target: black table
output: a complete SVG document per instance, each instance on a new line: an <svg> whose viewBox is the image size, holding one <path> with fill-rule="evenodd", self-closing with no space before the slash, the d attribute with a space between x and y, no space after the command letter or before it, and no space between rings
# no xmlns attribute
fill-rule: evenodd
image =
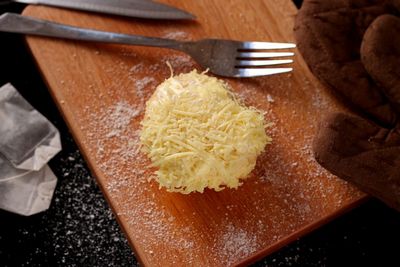
<svg viewBox="0 0 400 267"><path fill-rule="evenodd" d="M42 213L28 217L19 216L0 210L0 266L136 266L137 262L109 207L84 162L64 122L52 100L30 54L21 36L9 34L0 33L0 86L10 81L30 103L50 120L60 130L63 149L49 164L59 179L50 209ZM255 264L255 266L400 266L399 248L400 236L400 214L376 200L371 199L356 209L326 225ZM4 12L21 12L22 6L14 5L0 6L0 14Z"/></svg>

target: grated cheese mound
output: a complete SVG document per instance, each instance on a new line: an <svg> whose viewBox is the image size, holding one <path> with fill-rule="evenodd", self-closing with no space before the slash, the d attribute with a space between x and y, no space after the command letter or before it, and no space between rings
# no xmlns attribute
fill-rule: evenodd
<svg viewBox="0 0 400 267"><path fill-rule="evenodd" d="M164 187L169 191L187 194L191 192L202 192L206 187L219 191L225 188L236 188L241 185L240 179L245 179L255 166L257 157L271 140L266 134L263 114L254 108L248 108L240 104L233 95L226 84L216 78L201 74L193 70L192 72L172 77L166 80L157 87L153 95L146 104L146 110L142 125L140 138L143 150L150 158L153 166L158 167L157 177L160 187Z"/></svg>

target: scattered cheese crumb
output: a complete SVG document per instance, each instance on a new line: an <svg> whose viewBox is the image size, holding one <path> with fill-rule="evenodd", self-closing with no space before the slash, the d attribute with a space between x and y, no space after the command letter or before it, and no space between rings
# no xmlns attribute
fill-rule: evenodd
<svg viewBox="0 0 400 267"><path fill-rule="evenodd" d="M274 103L275 101L271 95L269 94L267 94L267 101L270 103Z"/></svg>
<svg viewBox="0 0 400 267"><path fill-rule="evenodd" d="M266 134L263 114L254 108L248 108L240 104L233 95L226 84L215 78L194 71L169 78L157 87L156 91L146 104L146 112L142 123L142 129L140 138L144 151L152 161L153 166L158 167L156 180L169 191L187 194L191 192L202 192L206 187L219 191L225 188L236 188L241 184L240 179L244 179L254 168L257 157L271 140Z"/></svg>

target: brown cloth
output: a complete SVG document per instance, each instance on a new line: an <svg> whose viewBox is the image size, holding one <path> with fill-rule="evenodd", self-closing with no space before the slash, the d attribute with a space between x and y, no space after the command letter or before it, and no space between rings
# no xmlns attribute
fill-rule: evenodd
<svg viewBox="0 0 400 267"><path fill-rule="evenodd" d="M313 148L316 159L321 165L336 175L358 186L362 190L380 199L400 211L400 67L400 0L347 0L343 1L305 0L296 20L295 31L298 47L313 73L329 88L356 112L360 116L338 113L334 114L324 119L315 139Z"/></svg>

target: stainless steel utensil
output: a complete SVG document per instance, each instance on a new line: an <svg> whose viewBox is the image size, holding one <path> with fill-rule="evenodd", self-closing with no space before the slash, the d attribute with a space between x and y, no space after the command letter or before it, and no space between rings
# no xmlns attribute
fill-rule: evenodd
<svg viewBox="0 0 400 267"><path fill-rule="evenodd" d="M4 4L14 2L28 4L53 6L58 7L94 12L133 17L155 19L194 19L195 16L187 12L171 6L164 4L146 0L0 0L0 4Z"/></svg>
<svg viewBox="0 0 400 267"><path fill-rule="evenodd" d="M294 52L266 52L272 49L285 49L294 48L295 44L285 43L255 42L246 42L218 39L205 39L197 41L191 41L185 42L169 39L124 34L100 31L70 26L11 13L6 13L0 16L0 31L53 37L76 40L126 44L169 48L185 52L198 62L204 68L208 68L210 72L221 76L232 77L249 77L269 75L293 71L292 68L270 68L265 66L293 63L292 59L284 59L272 60L268 58L286 57L293 56Z"/></svg>

